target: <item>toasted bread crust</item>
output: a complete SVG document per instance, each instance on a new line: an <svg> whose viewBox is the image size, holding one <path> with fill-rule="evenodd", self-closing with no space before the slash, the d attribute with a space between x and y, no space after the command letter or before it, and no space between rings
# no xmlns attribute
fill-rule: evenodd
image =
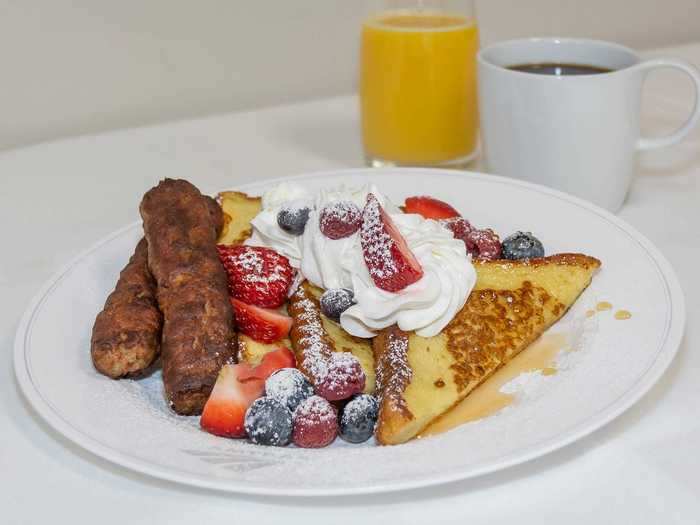
<svg viewBox="0 0 700 525"><path fill-rule="evenodd" d="M217 201L223 210L223 227L220 232L217 242L221 244L234 245L242 243L252 235L252 229L251 220L260 212L262 205L262 201L261 197L252 197L243 192L235 191L224 191L217 194Z"/></svg>
<svg viewBox="0 0 700 525"><path fill-rule="evenodd" d="M320 373L324 368L324 363L328 362L335 349L333 341L329 336L323 326L318 299L311 293L309 284L305 281L290 298L288 306L288 311L293 320L290 336L298 367L308 378L315 387L321 379Z"/></svg>
<svg viewBox="0 0 700 525"><path fill-rule="evenodd" d="M495 261L475 262L477 282L464 307L439 335L431 338L422 338L412 333L408 333L408 350L397 368L408 367L413 373L410 383L401 387L401 400L390 399L398 392L380 390L380 417L375 435L380 444L400 444L416 436L432 422L454 406L492 374L535 340L565 313L589 283L600 262L594 258L579 254L560 254L554 256L526 261ZM380 356L388 350L390 336L398 330L393 326L375 339L375 353ZM385 367L385 374L397 369L396 363L391 367Z"/></svg>

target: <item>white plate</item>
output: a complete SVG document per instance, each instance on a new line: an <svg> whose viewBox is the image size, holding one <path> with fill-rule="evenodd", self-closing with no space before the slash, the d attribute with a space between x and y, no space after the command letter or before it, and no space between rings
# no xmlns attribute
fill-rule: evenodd
<svg viewBox="0 0 700 525"><path fill-rule="evenodd" d="M591 204L549 189L489 175L422 169L377 171L360 169L311 174L295 179L313 188L343 183L353 185L373 181L396 203L413 194L429 194L449 201L477 226L489 226L504 235L516 230L536 231L549 253L575 251L597 256L604 266L575 307L553 330L585 325L580 351L569 354L559 373L527 383L512 406L491 417L462 426L446 434L393 447L345 444L339 440L327 449L268 448L211 436L198 429L198 419L174 416L165 405L158 376L136 381L112 381L94 372L89 355L89 341L93 321L142 232L138 223L120 230L84 252L48 282L33 301L20 323L15 342L15 371L22 390L37 412L61 434L97 455L137 471L181 483L241 493L289 495L333 495L392 491L449 482L491 472L538 457L583 437L619 415L647 392L669 365L680 343L685 317L683 293L669 264L652 244L623 221ZM583 311L603 299L632 312L631 320L616 321L611 312L603 312L582 324ZM259 194L275 180L241 187L250 194Z"/></svg>

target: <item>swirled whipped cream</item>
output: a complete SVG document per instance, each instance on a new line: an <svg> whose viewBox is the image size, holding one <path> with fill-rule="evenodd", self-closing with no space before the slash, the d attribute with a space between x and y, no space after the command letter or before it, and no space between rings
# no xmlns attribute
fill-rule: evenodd
<svg viewBox="0 0 700 525"><path fill-rule="evenodd" d="M251 224L253 228L252 234L245 244L253 246L261 246L271 248L288 258L294 268L300 268L302 255L301 237L293 235L283 230L277 222L278 213L286 206L290 207L297 206L313 206L314 198L308 191L299 185L288 183L281 183L264 193L261 204L262 208L260 213L252 219Z"/></svg>
<svg viewBox="0 0 700 525"><path fill-rule="evenodd" d="M353 291L356 303L341 314L340 325L351 335L367 338L373 337L377 331L395 324L404 331L415 331L418 335L426 337L438 334L464 305L476 281L476 274L463 242L454 238L452 233L437 222L414 214L404 214L372 184L353 189L344 187L320 190L313 197L302 187L288 183L283 183L265 193L262 200L262 212L252 220L253 234L246 244L270 247L286 256L305 278L315 285L324 289L347 288ZM370 192L374 195L389 215L422 267L424 274L418 281L397 292L389 292L376 287L364 260L359 231L341 239L330 239L320 231L319 214L323 207L336 201L352 201L361 211ZM308 205L311 209L304 233L299 237L284 232L277 223L277 213L286 206Z"/></svg>

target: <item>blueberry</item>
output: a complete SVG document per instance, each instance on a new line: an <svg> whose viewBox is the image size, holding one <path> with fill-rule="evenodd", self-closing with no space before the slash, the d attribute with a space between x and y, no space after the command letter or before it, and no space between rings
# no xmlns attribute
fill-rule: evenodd
<svg viewBox="0 0 700 525"><path fill-rule="evenodd" d="M324 292L320 299L320 308L322 313L327 317L338 322L341 314L355 303L353 299L354 296L352 291L344 288L338 288L336 289L331 289Z"/></svg>
<svg viewBox="0 0 700 525"><path fill-rule="evenodd" d="M292 431L292 414L282 402L270 397L263 397L254 401L245 413L244 426L250 440L256 444L272 446L285 446L291 441Z"/></svg>
<svg viewBox="0 0 700 525"><path fill-rule="evenodd" d="M504 239L502 243L502 257L513 260L535 258L544 256L544 248L541 242L531 233L518 231Z"/></svg>
<svg viewBox="0 0 700 525"><path fill-rule="evenodd" d="M302 205L289 205L281 208L277 216L277 222L281 229L292 235L298 236L304 233L305 226L309 217L310 209L308 206Z"/></svg>
<svg viewBox="0 0 700 525"><path fill-rule="evenodd" d="M373 433L378 415L379 407L377 400L372 396L365 394L360 394L347 403L343 409L340 419L340 437L344 440L351 443L361 443L369 439Z"/></svg>
<svg viewBox="0 0 700 525"><path fill-rule="evenodd" d="M306 399L314 394L314 390L312 385L302 372L294 368L284 368L277 371L266 380L265 385L266 395L279 401L283 404L293 413L299 404Z"/></svg>

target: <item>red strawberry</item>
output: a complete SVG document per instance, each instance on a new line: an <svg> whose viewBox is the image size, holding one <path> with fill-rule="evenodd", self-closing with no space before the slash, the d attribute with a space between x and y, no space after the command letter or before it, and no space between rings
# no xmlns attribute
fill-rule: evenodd
<svg viewBox="0 0 700 525"><path fill-rule="evenodd" d="M247 408L264 393L264 380L255 378L243 381L240 376L251 368L248 364L229 364L223 366L220 371L217 380L204 408L200 421L201 428L212 434L225 437L245 437L244 419Z"/></svg>
<svg viewBox="0 0 700 525"><path fill-rule="evenodd" d="M244 302L235 298L230 298L234 309L237 327L243 333L251 337L257 341L265 343L272 343L281 339L287 336L292 326L292 318L282 314L277 311L261 308Z"/></svg>
<svg viewBox="0 0 700 525"><path fill-rule="evenodd" d="M404 207L405 213L419 214L427 219L445 219L460 216L460 213L450 205L437 199L427 196L414 196L406 199Z"/></svg>
<svg viewBox="0 0 700 525"><path fill-rule="evenodd" d="M287 347L280 347L280 348L266 354L263 358L259 365L240 372L238 378L243 381L253 378L265 380L275 372L280 369L285 368L296 368L296 363L295 356Z"/></svg>
<svg viewBox="0 0 700 525"><path fill-rule="evenodd" d="M396 292L417 281L423 276L423 269L409 248L400 232L374 195L370 193L367 198L367 202L363 211L363 219L360 236L364 259L370 274L376 286L387 291Z"/></svg>
<svg viewBox="0 0 700 525"><path fill-rule="evenodd" d="M239 246L217 245L219 257L228 275L230 293L233 297L250 304L267 308L277 308L286 302L287 293L294 276L294 271L287 258L269 248L238 245Z"/></svg>

